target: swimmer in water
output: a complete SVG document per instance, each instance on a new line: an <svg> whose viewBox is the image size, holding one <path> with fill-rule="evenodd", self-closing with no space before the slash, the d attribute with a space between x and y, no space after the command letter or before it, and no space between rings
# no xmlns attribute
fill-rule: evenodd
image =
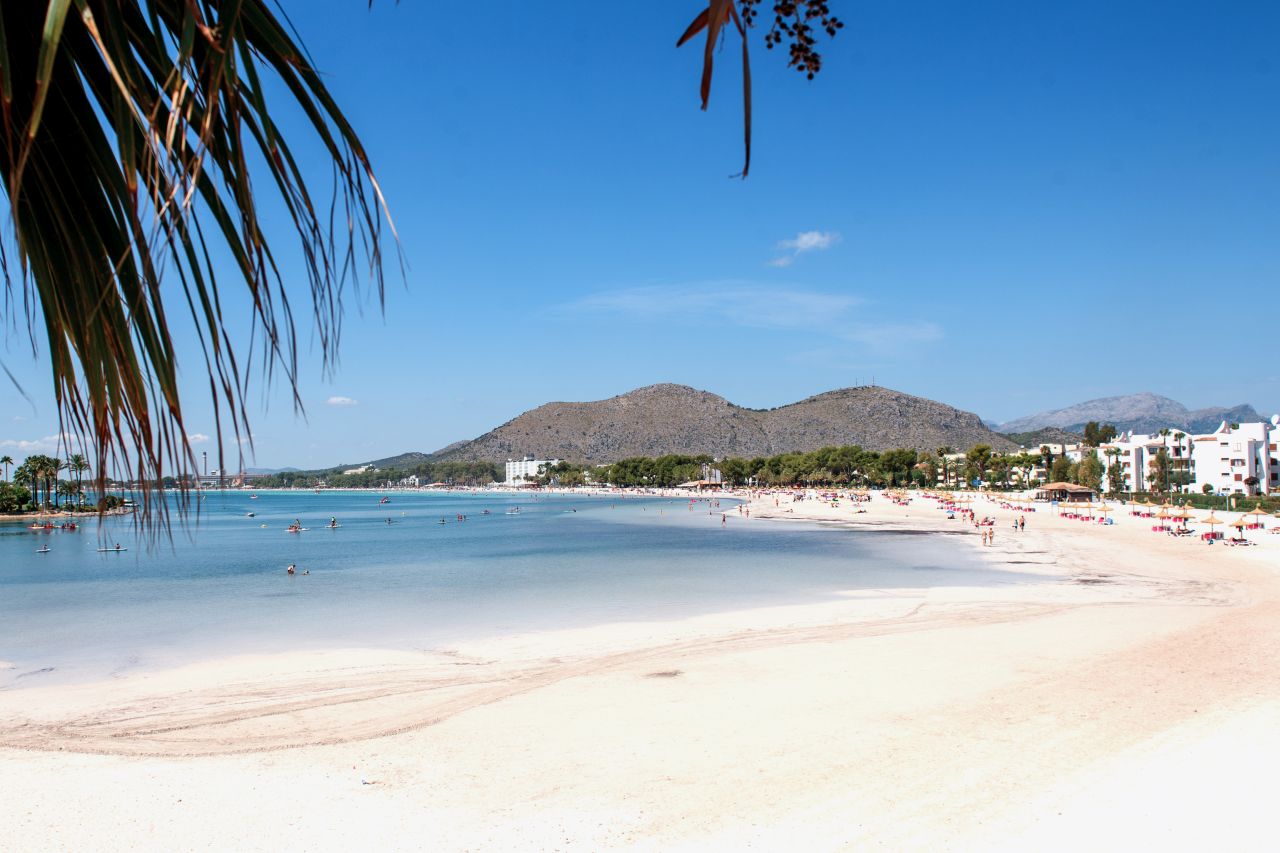
<svg viewBox="0 0 1280 853"><path fill-rule="evenodd" d="M296 567L295 564L290 564L287 568L287 575L294 575Z"/></svg>

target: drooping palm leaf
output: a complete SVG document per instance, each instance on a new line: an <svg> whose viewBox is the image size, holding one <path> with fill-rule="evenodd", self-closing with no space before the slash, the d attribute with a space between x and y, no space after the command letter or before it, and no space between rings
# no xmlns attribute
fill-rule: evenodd
<svg viewBox="0 0 1280 853"><path fill-rule="evenodd" d="M17 263L0 251L0 269L8 285L20 280L32 330L47 340L58 407L66 431L90 441L100 495L109 466L125 472L143 484L143 520L166 505L151 500L151 486L163 473L188 472L195 466L183 419L172 328L164 296L176 281L202 349L218 428L220 467L225 468L222 435L250 440L244 397L256 362L269 380L274 369L282 370L297 405L298 353L290 294L282 275L277 245L259 218L266 186L290 217L307 277L323 367L336 356L344 291L364 279L382 296L384 202L362 145L291 32L265 0L28 0L0 6L0 170L8 200ZM305 126L290 128L289 139L310 131L332 163L334 200L317 199L308 173L273 120L268 95L282 92L306 118ZM254 345L237 355L224 317L222 293L238 282L249 289Z"/></svg>
<svg viewBox="0 0 1280 853"><path fill-rule="evenodd" d="M744 119L744 165L737 177L746 177L750 168L752 137L752 88L747 30L753 23L762 0L707 0L707 8L698 13L677 41L678 48L705 29L706 36L700 85L701 109L705 111L708 107L713 70L714 50L724 26L732 20L742 40ZM775 0L773 5L774 19L764 41L769 49L781 43L784 37L791 39L789 65L812 79L821 67L821 55L815 50L814 23L832 37L844 24L830 13L826 0ZM735 3L742 5L740 15Z"/></svg>

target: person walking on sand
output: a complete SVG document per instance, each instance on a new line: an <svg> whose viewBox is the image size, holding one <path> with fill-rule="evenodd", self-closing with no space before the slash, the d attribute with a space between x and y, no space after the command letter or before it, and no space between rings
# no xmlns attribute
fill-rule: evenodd
<svg viewBox="0 0 1280 853"><path fill-rule="evenodd" d="M994 525L988 528L988 545L994 545Z"/></svg>

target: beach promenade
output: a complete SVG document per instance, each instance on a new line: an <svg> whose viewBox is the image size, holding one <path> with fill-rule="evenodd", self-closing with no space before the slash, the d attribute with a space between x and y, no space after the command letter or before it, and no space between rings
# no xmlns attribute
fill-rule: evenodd
<svg viewBox="0 0 1280 853"><path fill-rule="evenodd" d="M1280 536L1257 534L1257 547L1232 548L1150 533L1150 522L1119 513L1111 526L1059 519L1043 507L1014 533L1015 512L979 496L969 508L995 519L993 545L983 546L977 529L920 496L901 506L879 495L857 506L781 495L756 496L747 513L729 509L727 524L772 524L800 518L905 535L942 531L957 549L975 549L997 570L1043 574L1053 582L974 588L864 590L817 604L715 614L677 622L633 623L527 635L420 653L360 649L233 658L101 683L0 691L0 822L15 849L431 847L437 849L696 848L823 849L850 847L993 849L1271 848L1267 779L1280 758Z"/></svg>

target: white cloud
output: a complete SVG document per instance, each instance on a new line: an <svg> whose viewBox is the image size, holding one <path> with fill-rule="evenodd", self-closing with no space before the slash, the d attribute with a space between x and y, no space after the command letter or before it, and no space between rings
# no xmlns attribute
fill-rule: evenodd
<svg viewBox="0 0 1280 853"><path fill-rule="evenodd" d="M329 397L326 401L326 405L338 407L347 407L356 406L359 404L357 400L350 397L338 395L334 395Z"/></svg>
<svg viewBox="0 0 1280 853"><path fill-rule="evenodd" d="M780 241L779 249L790 250L800 253L816 250L826 250L839 241L839 234L835 232L808 231L801 232L793 239Z"/></svg>
<svg viewBox="0 0 1280 853"><path fill-rule="evenodd" d="M188 434L187 439L191 445L206 443L211 439L208 435L198 433Z"/></svg>
<svg viewBox="0 0 1280 853"><path fill-rule="evenodd" d="M647 321L664 320L696 325L718 323L747 328L805 328L824 327L837 323L863 300L854 295L829 293L797 287L763 286L751 282L716 281L685 284L627 288L597 293L561 307L570 314L619 315L629 319Z"/></svg>
<svg viewBox="0 0 1280 853"><path fill-rule="evenodd" d="M882 313L857 295L828 292L796 286L767 285L755 282L730 280L627 288L598 292L553 310L573 321L586 316L609 319L615 324L634 324L638 326L692 327L709 333L737 329L772 331L800 349L837 354L840 359L864 358L868 355L900 355L916 347L926 347L944 337L944 329L938 323L909 316L892 322L880 320Z"/></svg>
<svg viewBox="0 0 1280 853"><path fill-rule="evenodd" d="M34 439L6 439L0 440L0 451L16 451L21 454L54 454L65 450L74 438L69 434L56 434Z"/></svg>
<svg viewBox="0 0 1280 853"><path fill-rule="evenodd" d="M779 241L777 249L790 253L768 260L768 266L781 267L786 267L791 265L799 255L810 252L829 249L840 241L840 236L837 232L819 231L815 230L798 233L794 238Z"/></svg>

